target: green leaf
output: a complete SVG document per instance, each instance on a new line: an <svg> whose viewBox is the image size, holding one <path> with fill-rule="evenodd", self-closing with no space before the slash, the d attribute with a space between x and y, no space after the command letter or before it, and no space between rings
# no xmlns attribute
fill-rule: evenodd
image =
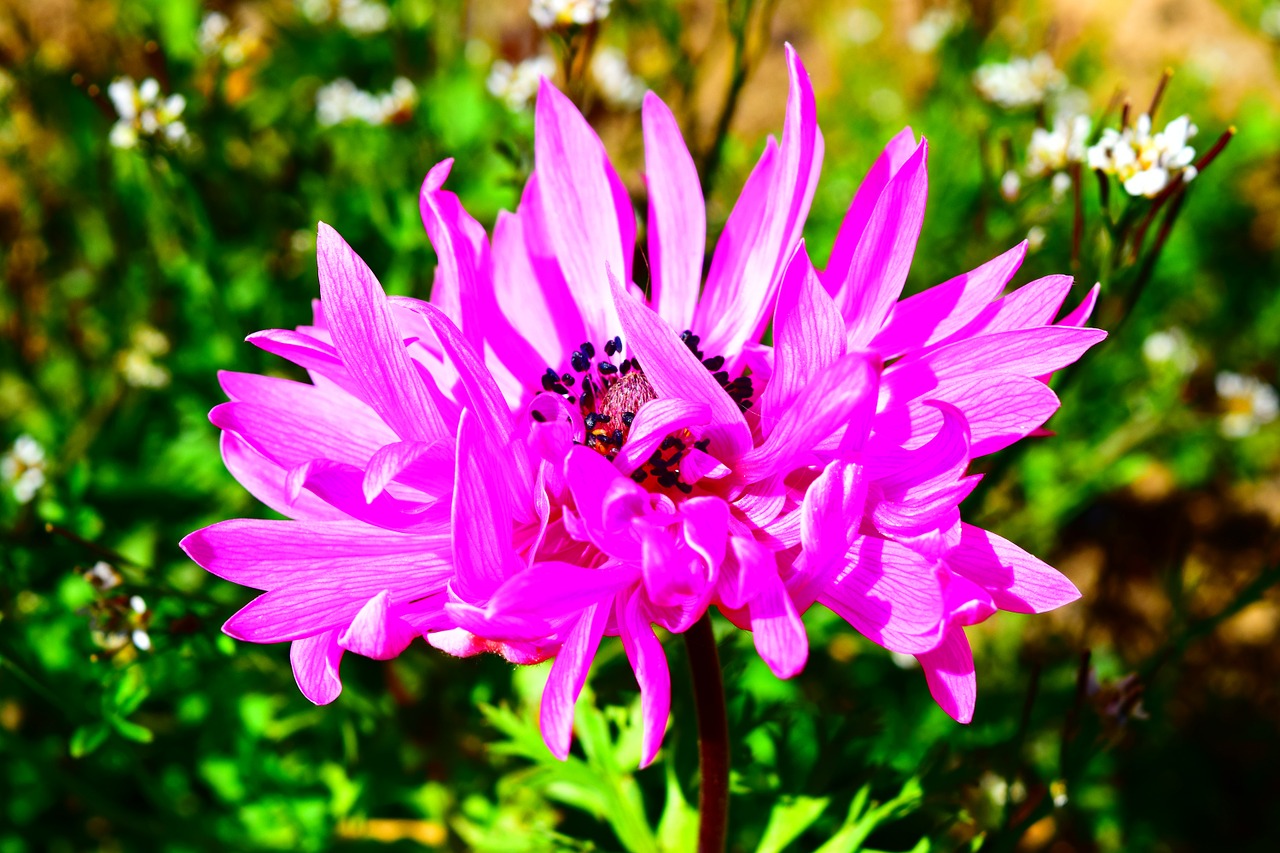
<svg viewBox="0 0 1280 853"><path fill-rule="evenodd" d="M148 728L120 717L112 716L109 721L119 734L129 740L141 743L150 743L154 738L153 732Z"/></svg>
<svg viewBox="0 0 1280 853"><path fill-rule="evenodd" d="M72 758L81 758L94 752L108 737L110 730L107 725L101 722L85 725L77 727L70 740L69 750Z"/></svg>
<svg viewBox="0 0 1280 853"><path fill-rule="evenodd" d="M123 718L133 714L149 695L150 691L145 682L145 673L141 666L133 666L125 670L118 684L112 698L112 709L115 714Z"/></svg>
<svg viewBox="0 0 1280 853"><path fill-rule="evenodd" d="M802 797L786 798L774 806L760 844L756 853L780 853L819 818L829 803L829 798Z"/></svg>

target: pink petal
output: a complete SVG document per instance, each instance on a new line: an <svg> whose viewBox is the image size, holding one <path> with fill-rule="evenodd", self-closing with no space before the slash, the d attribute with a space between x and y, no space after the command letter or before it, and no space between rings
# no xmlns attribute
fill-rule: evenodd
<svg viewBox="0 0 1280 853"><path fill-rule="evenodd" d="M851 348L865 348L879 332L900 295L913 258L923 220L927 193L927 142L922 140L917 149L890 180L880 196L852 255L847 272L829 268L827 274L828 287L836 286L833 296L849 327L848 341Z"/></svg>
<svg viewBox="0 0 1280 853"><path fill-rule="evenodd" d="M281 466L258 453L245 441L232 432L223 431L220 438L221 454L227 469L238 482L258 500L282 515L305 521L348 520L346 515L309 492L305 492L292 501L286 487L286 471Z"/></svg>
<svg viewBox="0 0 1280 853"><path fill-rule="evenodd" d="M959 339L1048 325L1057 314L1073 282L1072 276L1050 275L1026 284L987 306L975 319L953 335L953 339Z"/></svg>
<svg viewBox="0 0 1280 853"><path fill-rule="evenodd" d="M566 360L566 355L586 340L586 333L579 313L561 275L541 275L535 270L525 238L526 224L520 216L503 211L498 214L493 236L494 285L497 303L518 336L527 341L537 351L538 361L527 366L533 379L548 366L561 366ZM519 365L509 365L514 371Z"/></svg>
<svg viewBox="0 0 1280 853"><path fill-rule="evenodd" d="M716 381L711 373L685 345L674 331L654 312L613 282L613 293L627 349L640 358L646 378L661 397L673 397L708 405L712 418L705 435L712 440L712 452L717 458L728 460L737 458L751 446L750 430L737 404Z"/></svg>
<svg viewBox="0 0 1280 853"><path fill-rule="evenodd" d="M892 650L912 654L923 653L936 647L945 623L942 590L936 567L932 562L896 542L869 536L860 536L848 552L848 563L842 571L822 592L818 600L870 639Z"/></svg>
<svg viewBox="0 0 1280 853"><path fill-rule="evenodd" d="M880 366L879 358L873 354L859 352L846 355L816 377L799 396L796 406L776 424L763 443L749 452L733 467L736 475L744 482L755 482L776 473L784 473L808 462L814 455L813 448L838 428L848 425L851 435L865 435L876 405Z"/></svg>
<svg viewBox="0 0 1280 853"><path fill-rule="evenodd" d="M747 536L731 536L729 540L729 546L717 588L718 599L727 609L736 610L743 608L763 592L770 579L778 576L777 562L774 553Z"/></svg>
<svg viewBox="0 0 1280 853"><path fill-rule="evenodd" d="M706 403L692 402L675 398L663 398L646 403L635 416L627 441L613 462L622 474L629 474L646 461L666 437L681 430L707 424L711 417L710 407Z"/></svg>
<svg viewBox="0 0 1280 853"><path fill-rule="evenodd" d="M645 96L642 113L646 175L649 192L648 246L652 273L652 302L659 315L676 330L691 328L699 294L706 237L706 213L697 171L672 113L656 94L649 92Z"/></svg>
<svg viewBox="0 0 1280 853"><path fill-rule="evenodd" d="M544 740L552 753L562 760L567 759L571 744L575 704L584 684L592 661L608 621L610 608L605 602L586 608L555 658L542 698L540 721Z"/></svg>
<svg viewBox="0 0 1280 853"><path fill-rule="evenodd" d="M307 699L318 705L328 704L336 700L342 689L339 673L339 666L343 650L336 640L340 630L336 628L316 635L296 640L291 644L290 658L296 681L300 690Z"/></svg>
<svg viewBox="0 0 1280 853"><path fill-rule="evenodd" d="M852 263L853 256L871 218L876 205L889 181L902 167L918 148L913 130L908 125L890 140L862 181L847 211L837 234L823 279L831 293L835 293L843 283Z"/></svg>
<svg viewBox="0 0 1280 853"><path fill-rule="evenodd" d="M981 528L964 523L960 546L946 555L946 562L955 572L976 583L991 594L997 606L1002 610L1025 613L1042 613L1080 599L1080 592L1064 575L1011 542Z"/></svg>
<svg viewBox="0 0 1280 853"><path fill-rule="evenodd" d="M799 540L803 546L802 555L794 564L795 572L788 580L788 587L800 610L806 610L818 597L821 588L829 579L830 570L839 564L860 531L867 495L867 479L862 465L837 460L830 463L807 489L797 516Z"/></svg>
<svg viewBox="0 0 1280 853"><path fill-rule="evenodd" d="M786 45L786 57L790 74L790 87L782 143L771 167L764 161L771 156L768 149L748 181L720 239L694 323L703 338L706 353L725 355L732 364L747 343L759 340L771 316L775 294L801 233L816 187L824 147L816 116L816 109L809 77L793 47ZM737 216L740 206L744 215Z"/></svg>
<svg viewBox="0 0 1280 853"><path fill-rule="evenodd" d="M947 380L960 378L979 372L997 372L1036 376L1056 370L1077 360L1086 350L1107 336L1103 330L1055 326L1006 332L960 341L937 348L918 358L909 356L888 368L883 375L883 383L891 401L904 401L927 394Z"/></svg>
<svg viewBox="0 0 1280 853"><path fill-rule="evenodd" d="M871 348L887 359L929 346L945 339L968 324L993 300L1000 294L1019 268L1026 253L1027 243L1024 241L1003 254L971 271L898 302L888 321L872 341Z"/></svg>
<svg viewBox="0 0 1280 853"><path fill-rule="evenodd" d="M671 696L670 674L665 654L642 607L642 593L638 590L631 593L619 607L619 632L629 661L635 673L641 694L642 740L641 767L647 767L653 762L660 748L669 717Z"/></svg>
<svg viewBox="0 0 1280 853"><path fill-rule="evenodd" d="M760 591L748 604L748 608L754 643L758 653L776 676L784 679L793 677L802 670L807 660L808 648L807 636L803 622L777 574L776 569L768 574Z"/></svg>
<svg viewBox="0 0 1280 853"><path fill-rule="evenodd" d="M774 317L774 369L759 402L761 428L767 436L809 383L844 354L845 323L837 307L819 283L802 240L787 268L779 294Z"/></svg>
<svg viewBox="0 0 1280 853"><path fill-rule="evenodd" d="M1100 291L1100 284L1096 283L1087 293L1078 306L1058 321L1057 325L1082 327L1086 325L1095 307Z"/></svg>
<svg viewBox="0 0 1280 853"><path fill-rule="evenodd" d="M453 587L464 600L483 603L504 580L519 571L521 565L512 548L512 515L506 469L494 459L483 426L474 414L464 410L458 428L455 486L451 515L452 551L457 574Z"/></svg>
<svg viewBox="0 0 1280 853"><path fill-rule="evenodd" d="M449 433L416 369L412 367L401 337L392 319L382 287L367 266L330 226L320 223L318 235L318 259L322 300L336 348L362 390L364 399L402 439L428 441L449 437Z"/></svg>
<svg viewBox="0 0 1280 853"><path fill-rule="evenodd" d="M372 502L394 480L437 498L442 498L451 493L453 484L453 450L443 442L395 442L381 448L368 460L361 489L367 503Z"/></svg>
<svg viewBox="0 0 1280 853"><path fill-rule="evenodd" d="M389 591L384 590L365 603L338 641L345 650L377 660L388 660L397 656L418 636L418 632L392 611Z"/></svg>
<svg viewBox="0 0 1280 853"><path fill-rule="evenodd" d="M544 78L538 93L535 114L535 159L542 209L543 224L570 289L581 310L592 339L599 340L616 335L617 320L606 277L610 272L630 282L630 257L634 244L634 217L628 201L626 212L619 208L615 186L621 186L598 137L570 100Z"/></svg>
<svg viewBox="0 0 1280 853"><path fill-rule="evenodd" d="M438 306L415 301L420 309L428 307L434 309L449 327L461 329L473 353L497 369L501 368L512 374L517 385L524 384L537 375L540 360L535 350L510 324L496 301L492 267L487 237L482 226L465 211L456 195L433 185L434 169L424 182L420 196L420 206L423 222L439 259L435 287L445 285L458 292L458 313L455 318Z"/></svg>
<svg viewBox="0 0 1280 853"><path fill-rule="evenodd" d="M246 341L265 351L279 356L310 371L317 371L354 396L359 396L359 387L346 368L333 345L306 334L289 330L272 329L253 333L247 337Z"/></svg>
<svg viewBox="0 0 1280 853"><path fill-rule="evenodd" d="M523 621L535 626L576 614L633 583L639 578L639 567L633 564L602 568L585 568L561 562L538 562L511 577L497 590L487 605L487 611L502 625ZM502 634L502 639L536 639L536 632L523 637L518 634Z"/></svg>
<svg viewBox="0 0 1280 853"><path fill-rule="evenodd" d="M257 450L280 465L290 468L314 458L328 458L362 466L377 448L396 439L396 435L364 404L342 391L279 378L220 370L218 376L223 388L233 402L215 407L210 413L210 421L219 428L235 432Z"/></svg>
<svg viewBox="0 0 1280 853"><path fill-rule="evenodd" d="M371 501L366 497L364 486L365 473L357 466L317 458L290 471L286 479L286 486L292 494L300 494L304 488L350 517L385 529L405 531L435 531L440 525L442 503L438 501L407 500L395 497L385 492L375 494Z"/></svg>
<svg viewBox="0 0 1280 853"><path fill-rule="evenodd" d="M967 724L972 720L976 699L976 677L972 653L962 628L951 627L937 648L917 656L926 677L927 684L934 699L945 712L958 722Z"/></svg>

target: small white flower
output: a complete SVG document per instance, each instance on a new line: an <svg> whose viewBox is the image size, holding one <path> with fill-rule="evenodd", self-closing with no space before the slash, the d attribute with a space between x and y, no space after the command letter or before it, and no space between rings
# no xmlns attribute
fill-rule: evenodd
<svg viewBox="0 0 1280 853"><path fill-rule="evenodd" d="M1017 172L1011 169L1005 172L1000 181L1000 191L1003 198L1007 201L1011 203L1017 200L1020 194L1021 186L1021 179Z"/></svg>
<svg viewBox="0 0 1280 853"><path fill-rule="evenodd" d="M1169 367L1181 375L1187 375L1194 371L1200 362L1190 339L1182 329L1174 327L1150 334L1143 342L1142 350L1144 359L1153 367Z"/></svg>
<svg viewBox="0 0 1280 853"><path fill-rule="evenodd" d="M553 76L556 69L555 59L547 55L540 55L523 60L515 65L503 60L498 60L493 65L487 81L488 90L494 95L504 101L512 111L525 110L537 94L540 78Z"/></svg>
<svg viewBox="0 0 1280 853"><path fill-rule="evenodd" d="M957 22L955 13L950 8L936 8L928 11L907 32L907 44L912 51L924 54L933 53L952 30Z"/></svg>
<svg viewBox="0 0 1280 853"><path fill-rule="evenodd" d="M221 49L222 43L230 28L230 21L225 15L219 12L214 11L206 14L202 20L198 32L198 42L201 52L209 57Z"/></svg>
<svg viewBox="0 0 1280 853"><path fill-rule="evenodd" d="M531 0L529 12L531 17L540 28L549 29L557 26L586 25L606 18L609 14L612 0Z"/></svg>
<svg viewBox="0 0 1280 853"><path fill-rule="evenodd" d="M1187 114L1174 119L1161 132L1153 134L1150 115L1144 114L1122 132L1107 128L1097 143L1087 150L1088 167L1116 177L1129 195L1153 197L1163 191L1176 178L1185 183L1193 180L1197 172L1192 164L1196 150L1187 143L1198 133Z"/></svg>
<svg viewBox="0 0 1280 853"><path fill-rule="evenodd" d="M883 30L883 24L880 18L871 10L859 7L851 10L844 15L841 24L841 32L846 40L855 45L863 45L868 44L880 36Z"/></svg>
<svg viewBox="0 0 1280 853"><path fill-rule="evenodd" d="M634 110L640 107L648 87L642 80L631 72L625 54L617 48L607 47L598 50L592 59L591 68L592 76L604 100L613 108L626 110Z"/></svg>
<svg viewBox="0 0 1280 853"><path fill-rule="evenodd" d="M1031 177L1041 177L1066 170L1071 164L1085 161L1086 144L1091 128L1091 122L1088 116L1082 115L1069 116L1060 114L1054 120L1052 130L1041 128L1034 129L1029 143L1026 171Z"/></svg>
<svg viewBox="0 0 1280 853"><path fill-rule="evenodd" d="M152 647L151 641L148 632L142 629L135 629L131 635L133 645L140 651L150 651Z"/></svg>
<svg viewBox="0 0 1280 853"><path fill-rule="evenodd" d="M1071 188L1073 182L1071 176L1065 172L1059 172L1053 175L1051 182L1051 190L1054 201L1059 203L1064 199Z"/></svg>
<svg viewBox="0 0 1280 853"><path fill-rule="evenodd" d="M153 78L148 78L138 85L129 77L120 77L108 85L107 93L119 117L109 135L110 145L120 149L128 149L136 147L141 137L145 136L176 146L186 145L190 140L185 124L179 119L186 107L185 97L176 93L160 99L160 84Z"/></svg>
<svg viewBox="0 0 1280 853"><path fill-rule="evenodd" d="M29 503L46 482L45 469L46 458L44 449L32 436L24 434L17 439L11 449L0 458L0 478L11 485L12 492L19 503Z"/></svg>
<svg viewBox="0 0 1280 853"><path fill-rule="evenodd" d="M1044 246L1047 235L1045 230L1042 226L1036 225L1029 228L1026 238L1028 245L1028 251L1034 253Z"/></svg>
<svg viewBox="0 0 1280 853"><path fill-rule="evenodd" d="M367 0L339 0L338 17L340 24L355 35L368 35L384 31L388 25L391 14L387 6Z"/></svg>
<svg viewBox="0 0 1280 853"><path fill-rule="evenodd" d="M84 579L100 591L108 591L120 585L123 581L122 576L109 564L104 561L97 561L84 575Z"/></svg>
<svg viewBox="0 0 1280 853"><path fill-rule="evenodd" d="M154 361L155 357L164 355L169 351L170 343L165 335L152 327L143 325L133 331L131 347L120 355L119 365L123 379L129 386L143 388L161 388L169 385L170 375L168 370Z"/></svg>
<svg viewBox="0 0 1280 853"><path fill-rule="evenodd" d="M1215 388L1224 408L1221 424L1222 435L1231 438L1241 438L1255 433L1259 427L1275 420L1280 411L1280 398L1274 388L1254 377L1223 371L1215 379Z"/></svg>
<svg viewBox="0 0 1280 853"><path fill-rule="evenodd" d="M317 93L317 120L323 126L331 126L351 121L377 126L410 115L418 102L417 90L407 78L400 77L395 79L389 91L375 94L359 89L349 79L341 78L321 88Z"/></svg>
<svg viewBox="0 0 1280 853"><path fill-rule="evenodd" d="M1041 52L1030 58L1016 58L1006 63L989 63L979 67L974 76L974 83L983 98L1006 109L1015 109L1033 106L1043 103L1049 94L1063 90L1066 86L1066 76L1055 66L1051 57L1046 53Z"/></svg>

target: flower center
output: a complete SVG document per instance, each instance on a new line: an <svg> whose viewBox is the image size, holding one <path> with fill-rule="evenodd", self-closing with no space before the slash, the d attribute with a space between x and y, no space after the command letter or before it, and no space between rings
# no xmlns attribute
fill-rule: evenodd
<svg viewBox="0 0 1280 853"><path fill-rule="evenodd" d="M615 365L612 359L622 354L623 344L619 335L603 344L604 359L595 362L597 350L591 342L585 342L570 355L571 372L560 373L549 366L542 377L543 389L560 395L582 411L585 429L583 443L613 461L628 440L634 419L644 405L659 398L637 359L630 356ZM687 495L693 487L680 479L682 459L692 450L705 451L709 440L695 440L689 430L667 436L646 462L631 475L636 482L644 483L652 478L659 488L676 488ZM709 371L735 402L745 410L752 406L753 385L748 371L730 380L723 355L706 358L699 348L700 338L687 329L680 336L683 343Z"/></svg>

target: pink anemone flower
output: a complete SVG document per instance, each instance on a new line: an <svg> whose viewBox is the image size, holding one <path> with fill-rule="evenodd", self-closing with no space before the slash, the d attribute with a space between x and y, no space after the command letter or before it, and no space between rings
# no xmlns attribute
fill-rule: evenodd
<svg viewBox="0 0 1280 853"><path fill-rule="evenodd" d="M976 484L967 463L1036 431L1058 405L1042 378L1071 362L1103 335L1082 327L1087 309L1052 324L1070 281L1053 276L997 299L1021 261L1021 247L957 279L899 302L924 211L926 146L907 131L892 141L856 195L825 273L814 270L800 237L821 164L822 144L807 74L788 47L791 87L781 145L769 140L727 222L702 286L705 215L694 165L670 111L651 93L643 105L651 285L648 299L630 280L637 224L630 202L597 136L565 96L543 81L536 111L535 168L516 212L500 214L491 239L444 186L449 161L430 171L420 192L424 224L440 259L430 302L386 296L370 270L332 229L321 224L318 243L321 295L312 325L252 334L248 340L307 369L311 383L224 372L227 402L212 411L229 471L259 499L292 521L224 521L186 537L187 554L215 575L266 591L229 620L225 632L253 643L289 641L298 686L314 702L336 699L343 651L385 660L419 637L456 656L492 651L520 664L554 658L540 710L544 739L560 758L570 750L574 706L602 637L619 635L641 688L644 764L660 749L670 706L670 675L655 626L679 634L715 607L752 635L760 656L780 678L797 674L808 657L802 612L820 602L882 646L920 657L935 698L959 720L973 713L972 665L962 628L1001 609L1043 611L1078 595L1067 579L1010 543L959 521L958 505ZM760 343L772 322L773 346Z"/></svg>

